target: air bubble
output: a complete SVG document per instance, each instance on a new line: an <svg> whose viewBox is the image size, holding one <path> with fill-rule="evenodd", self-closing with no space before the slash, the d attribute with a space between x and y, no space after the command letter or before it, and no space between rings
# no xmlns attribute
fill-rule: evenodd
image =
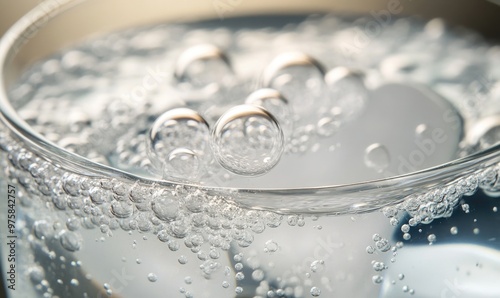
<svg viewBox="0 0 500 298"><path fill-rule="evenodd" d="M257 269L252 272L252 279L255 281L259 282L263 280L265 276L264 271L260 270L261 269Z"/></svg>
<svg viewBox="0 0 500 298"><path fill-rule="evenodd" d="M274 117L266 111L259 107L248 105L241 105L232 108L220 117L213 129L211 145L215 156L220 165L232 172L236 174L248 176L254 176L263 174L271 170L279 161L283 152L284 146L284 138L282 130Z"/></svg>
<svg viewBox="0 0 500 298"><path fill-rule="evenodd" d="M320 272L324 270L324 261L322 260L316 260L312 262L310 266L310 270L313 272Z"/></svg>
<svg viewBox="0 0 500 298"><path fill-rule="evenodd" d="M183 265L188 263L188 261L187 257L186 257L182 255L182 257L181 255L178 259L178 262Z"/></svg>
<svg viewBox="0 0 500 298"><path fill-rule="evenodd" d="M436 240L436 236L435 234L431 234L429 235L428 235L427 239L429 242L429 244L433 244Z"/></svg>
<svg viewBox="0 0 500 298"><path fill-rule="evenodd" d="M315 297L319 297L321 294L321 290L317 287L312 287L310 290L310 292L311 296Z"/></svg>
<svg viewBox="0 0 500 298"><path fill-rule="evenodd" d="M179 203L173 198L168 197L168 196L164 194L156 197L151 203L151 207L155 215L160 219L166 221L172 221L176 220L179 216Z"/></svg>
<svg viewBox="0 0 500 298"><path fill-rule="evenodd" d="M293 132L292 112L287 99L282 96L279 91L272 89L268 88L264 88L256 91L250 94L246 99L245 104L250 105L255 105L261 107L267 111L276 118L283 132L285 139L288 140L291 136Z"/></svg>
<svg viewBox="0 0 500 298"><path fill-rule="evenodd" d="M211 158L208 150L209 130L208 123L196 112L190 109L184 108L178 108L167 111L155 120L147 138L148 156L155 167L161 171L165 178L189 179L193 176L199 175L200 163ZM189 175L185 178L183 175Z"/></svg>
<svg viewBox="0 0 500 298"><path fill-rule="evenodd" d="M156 282L157 280L157 275L153 273L149 273L147 277L150 282Z"/></svg>
<svg viewBox="0 0 500 298"><path fill-rule="evenodd" d="M217 89L227 84L231 79L233 75L229 59L220 48L211 44L200 44L186 49L179 57L175 66L174 73L175 78L180 82L186 82L195 89L205 88L213 86Z"/></svg>
<svg viewBox="0 0 500 298"><path fill-rule="evenodd" d="M317 131L318 135L326 137L330 136L336 133L340 127L341 123L340 121L335 119L331 117L323 117L318 121L317 126Z"/></svg>
<svg viewBox="0 0 500 298"><path fill-rule="evenodd" d="M279 245L274 241L272 240L268 240L267 242L266 240L264 251L269 253L273 253L277 251L279 249Z"/></svg>
<svg viewBox="0 0 500 298"><path fill-rule="evenodd" d="M390 161L390 154L385 146L378 143L374 143L366 148L365 151L364 161L366 166L369 168L371 168L380 173L384 171L389 165Z"/></svg>
<svg viewBox="0 0 500 298"><path fill-rule="evenodd" d="M372 277L372 281L374 284L378 284L382 283L383 279L383 277L379 275L375 275Z"/></svg>
<svg viewBox="0 0 500 298"><path fill-rule="evenodd" d="M74 252L79 250L81 246L82 241L78 235L72 232L66 231L64 231L61 236L60 239L61 245L67 250L71 252Z"/></svg>
<svg viewBox="0 0 500 298"><path fill-rule="evenodd" d="M169 154L163 170L163 177L170 177L179 179L196 180L200 172L200 161L197 154L193 151L189 149L185 148L176 148Z"/></svg>

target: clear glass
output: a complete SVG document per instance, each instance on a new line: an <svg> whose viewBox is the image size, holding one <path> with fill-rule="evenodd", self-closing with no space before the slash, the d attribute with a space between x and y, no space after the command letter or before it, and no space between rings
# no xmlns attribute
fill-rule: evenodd
<svg viewBox="0 0 500 298"><path fill-rule="evenodd" d="M211 184L182 183L146 177L95 162L62 148L34 130L17 112L22 103L10 101L8 91L31 65L50 54L90 36L100 35L126 28L166 22L183 22L223 18L227 12L233 17L284 13L305 15L313 12L346 11L381 17L370 8L326 1L281 1L270 3L263 1L168 2L164 1L89 1L48 0L24 17L5 35L0 44L0 106L2 117L0 136L0 160L2 167L1 235L2 267L4 274L9 297L220 297L400 297L406 295L417 297L494 297L500 294L496 281L500 276L500 233L494 223L500 220L495 201L500 194L500 144L433 167L389 178L336 185L315 184L305 187L234 187ZM167 204L160 206L156 200L160 191L168 192L171 197Z"/></svg>

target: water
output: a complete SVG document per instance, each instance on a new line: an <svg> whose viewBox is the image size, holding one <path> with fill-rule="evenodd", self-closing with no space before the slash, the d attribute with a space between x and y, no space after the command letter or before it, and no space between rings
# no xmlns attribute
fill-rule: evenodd
<svg viewBox="0 0 500 298"><path fill-rule="evenodd" d="M343 51L362 21L325 16L308 18L263 18L261 26L245 25L246 19L233 20L238 26L222 23L163 25L114 33L53 55L31 68L11 91L13 102L23 119L47 139L90 160L158 181L154 185L123 178L88 176L71 172L42 158L2 130L0 142L3 177L17 188L17 202L18 270L18 288L13 297L139 297L287 297L494 297L500 295L495 281L499 279L497 198L500 188L498 163L478 169L452 181L439 181L400 197L384 208L370 208L370 198L356 197L348 211L311 215L307 200L324 200L318 193L308 197L292 191L280 199L280 214L265 210L257 199L248 206L239 205L244 196L236 188L286 188L317 187L374 180L432 167L489 147L498 142L498 116L486 107L497 105L496 86L500 51L473 33L441 30L439 19L426 23L410 19L397 20L371 41L368 49L349 55ZM234 187L221 194L210 190L215 186ZM464 59L472 49L481 60Z"/></svg>

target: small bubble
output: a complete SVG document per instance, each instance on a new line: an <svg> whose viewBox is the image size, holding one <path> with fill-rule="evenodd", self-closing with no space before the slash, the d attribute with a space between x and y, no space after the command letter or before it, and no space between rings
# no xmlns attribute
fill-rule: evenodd
<svg viewBox="0 0 500 298"><path fill-rule="evenodd" d="M402 287L402 291L405 292L405 293L409 291L411 289L406 285Z"/></svg>
<svg viewBox="0 0 500 298"><path fill-rule="evenodd" d="M390 224L393 226L397 226L399 224L399 220L398 219L393 217L393 218L390 219Z"/></svg>
<svg viewBox="0 0 500 298"><path fill-rule="evenodd" d="M191 284L192 282L192 278L190 276L186 276L184 279L184 282L187 284Z"/></svg>
<svg viewBox="0 0 500 298"><path fill-rule="evenodd" d="M76 279L71 279L70 284L73 286L78 286L79 285L79 281Z"/></svg>
<svg viewBox="0 0 500 298"><path fill-rule="evenodd" d="M327 137L332 135L336 133L340 127L340 123L341 124L339 120L336 120L330 117L324 117L319 120L317 124L317 131L318 135Z"/></svg>
<svg viewBox="0 0 500 298"><path fill-rule="evenodd" d="M228 288L230 286L229 282L225 281L222 282L222 287L224 288Z"/></svg>
<svg viewBox="0 0 500 298"><path fill-rule="evenodd" d="M238 272L237 274L236 272L235 279L238 281L240 281L244 279L245 277L243 273L242 272Z"/></svg>
<svg viewBox="0 0 500 298"><path fill-rule="evenodd" d="M372 281L374 284L378 284L382 283L383 279L383 277L379 275L375 275L372 277Z"/></svg>
<svg viewBox="0 0 500 298"><path fill-rule="evenodd" d="M259 282L263 280L265 276L264 271L260 270L261 269L257 269L252 272L252 279L255 281Z"/></svg>
<svg viewBox="0 0 500 298"><path fill-rule="evenodd" d="M403 273L401 273L398 275L398 279L400 280L403 280L405 276Z"/></svg>
<svg viewBox="0 0 500 298"><path fill-rule="evenodd" d="M293 131L292 112L287 100L276 90L268 88L259 89L248 96L245 102L246 104L259 106L263 108L275 117L282 128L285 139L289 139Z"/></svg>
<svg viewBox="0 0 500 298"><path fill-rule="evenodd" d="M458 228L455 226L454 226L450 228L450 232L453 236L454 235L458 234Z"/></svg>
<svg viewBox="0 0 500 298"><path fill-rule="evenodd" d="M322 260L316 260L312 262L310 266L310 270L313 272L319 272L324 270L324 261Z"/></svg>
<svg viewBox="0 0 500 298"><path fill-rule="evenodd" d="M386 251L390 250L391 246L388 240L384 238L382 238L376 242L375 245L377 249L378 250L382 252L386 252Z"/></svg>
<svg viewBox="0 0 500 298"><path fill-rule="evenodd" d="M401 231L404 233L408 233L410 230L410 226L407 224L405 224L401 226Z"/></svg>
<svg viewBox="0 0 500 298"><path fill-rule="evenodd" d="M367 246L366 248L366 252L369 254L373 254L375 251L375 249L371 246Z"/></svg>
<svg viewBox="0 0 500 298"><path fill-rule="evenodd" d="M431 234L429 235L428 235L427 239L429 242L429 244L433 244L436 240L436 236L435 234Z"/></svg>
<svg viewBox="0 0 500 298"><path fill-rule="evenodd" d="M313 297L317 297L321 295L321 290L317 287L313 287L310 289L310 293Z"/></svg>
<svg viewBox="0 0 500 298"><path fill-rule="evenodd" d="M182 255L178 258L178 262L183 265L186 264L187 264L188 260L186 256Z"/></svg>
<svg viewBox="0 0 500 298"><path fill-rule="evenodd" d="M403 239L406 240L410 240L411 239L411 235L408 233L404 233L403 235Z"/></svg>
<svg viewBox="0 0 500 298"><path fill-rule="evenodd" d="M73 233L74 232L64 231L60 238L60 242L63 247L67 250L71 252L79 251L81 244L82 241L77 234Z"/></svg>
<svg viewBox="0 0 500 298"><path fill-rule="evenodd" d="M498 210L499 209L495 206L495 208L494 206L492 210L494 211L492 212L497 212Z"/></svg>
<svg viewBox="0 0 500 298"><path fill-rule="evenodd" d="M232 108L221 116L215 125L212 131L212 140L211 144L214 155L221 166L236 174L248 176L254 176L263 174L271 170L279 161L284 149L284 138L282 130L274 117L265 110L257 106L241 105Z"/></svg>
<svg viewBox="0 0 500 298"><path fill-rule="evenodd" d="M200 159L203 160L209 157L208 147L209 133L209 127L204 118L195 111L185 108L178 108L167 111L156 119L151 128L147 140L148 155L153 165L162 172L165 178L173 178L190 179L199 174L199 168L191 168L199 165ZM188 175L188 177L182 175Z"/></svg>
<svg viewBox="0 0 500 298"><path fill-rule="evenodd" d="M266 240L264 251L269 253L273 253L277 251L279 249L279 245L274 241L272 240L268 240L267 242Z"/></svg>
<svg viewBox="0 0 500 298"><path fill-rule="evenodd" d="M235 267L235 270L240 271L243 269L243 264L241 263L236 263L234 267Z"/></svg>
<svg viewBox="0 0 500 298"><path fill-rule="evenodd" d="M462 204L462 209L465 213L469 213L470 211L470 209L469 204Z"/></svg>
<svg viewBox="0 0 500 298"><path fill-rule="evenodd" d="M474 234L477 235L480 233L480 232L479 228L474 228L473 231Z"/></svg>
<svg viewBox="0 0 500 298"><path fill-rule="evenodd" d="M243 288L238 286L238 287L235 288L235 293L237 294L241 294L243 292Z"/></svg>
<svg viewBox="0 0 500 298"><path fill-rule="evenodd" d="M157 280L157 276L153 273L149 273L147 277L150 282L156 282Z"/></svg>
<svg viewBox="0 0 500 298"><path fill-rule="evenodd" d="M372 240L375 241L379 241L381 238L382 237L378 234L374 234L372 237Z"/></svg>
<svg viewBox="0 0 500 298"><path fill-rule="evenodd" d="M390 154L385 146L378 143L374 143L366 148L365 151L364 161L366 166L373 169L377 172L381 173L389 166L390 160Z"/></svg>

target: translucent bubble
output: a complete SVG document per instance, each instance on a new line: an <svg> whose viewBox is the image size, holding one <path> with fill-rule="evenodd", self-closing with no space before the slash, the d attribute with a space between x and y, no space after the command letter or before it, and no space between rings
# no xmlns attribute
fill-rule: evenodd
<svg viewBox="0 0 500 298"><path fill-rule="evenodd" d="M221 116L215 125L212 134L212 140L211 144L215 157L221 166L236 174L250 176L254 176L264 174L273 168L279 161L283 152L284 146L284 138L283 133L275 118L266 111L259 107L248 105L240 105L231 109Z"/></svg>
<svg viewBox="0 0 500 298"><path fill-rule="evenodd" d="M403 235L403 239L406 240L407 240L411 239L411 235L408 233L404 233Z"/></svg>
<svg viewBox="0 0 500 298"><path fill-rule="evenodd" d="M287 99L282 96L279 91L273 89L267 88L263 88L265 89L260 89L254 92L247 97L245 104L259 106L263 108L275 117L282 128L285 139L289 139L293 133L293 129L292 112Z"/></svg>
<svg viewBox="0 0 500 298"><path fill-rule="evenodd" d="M313 297L317 297L321 295L321 290L317 287L313 287L310 289L310 293Z"/></svg>
<svg viewBox="0 0 500 298"><path fill-rule="evenodd" d="M80 249L82 240L81 240L79 236L73 232L72 232L67 231L63 232L60 238L61 245L67 250L73 252L77 251Z"/></svg>
<svg viewBox="0 0 500 298"><path fill-rule="evenodd" d="M199 171L201 160L208 160L210 156L208 148L209 132L208 123L196 112L190 109L184 108L178 108L167 111L155 120L147 138L148 156L155 167L162 170L162 173L168 176L171 171L175 177L186 173L190 175Z"/></svg>
<svg viewBox="0 0 500 298"><path fill-rule="evenodd" d="M230 286L229 282L225 281L222 282L222 287L224 288L228 288Z"/></svg>
<svg viewBox="0 0 500 298"><path fill-rule="evenodd" d="M166 221L173 221L179 217L179 204L177 200L166 195L160 195L153 199L151 203L151 207L155 215L160 219Z"/></svg>
<svg viewBox="0 0 500 298"><path fill-rule="evenodd" d="M228 58L221 49L214 45L208 44L202 44L191 47L185 50L178 59L174 71L174 76L178 81L187 83L192 87L196 89L213 87L218 88L228 83L233 77L231 66Z"/></svg>
<svg viewBox="0 0 500 298"><path fill-rule="evenodd" d="M262 77L262 86L278 90L289 100L293 110L298 115L307 115L310 111L324 105L323 104L324 99L322 90L324 87L324 76L325 70L322 64L312 57L302 52L287 52L278 55L270 62L264 71Z"/></svg>
<svg viewBox="0 0 500 298"><path fill-rule="evenodd" d="M398 278L399 280L403 280L405 276L403 273L399 273L401 274L398 274Z"/></svg>
<svg viewBox="0 0 500 298"><path fill-rule="evenodd" d="M368 96L368 92L364 82L364 74L360 72L344 67L335 67L326 73L324 79L328 89L328 104L333 107L332 111L345 119L349 119L358 115L363 109L366 104Z"/></svg>
<svg viewBox="0 0 500 298"><path fill-rule="evenodd" d="M235 279L238 281L240 281L244 279L245 277L243 273L242 272L238 272L237 274L236 272Z"/></svg>
<svg viewBox="0 0 500 298"><path fill-rule="evenodd" d="M163 169L163 177L167 178L170 177L174 178L181 179L193 180L198 179L200 172L200 161L197 154L193 151L189 149L185 148L178 148L171 151L169 155L166 163Z"/></svg>
<svg viewBox="0 0 500 298"><path fill-rule="evenodd" d="M150 282L156 282L158 278L157 279L157 275L153 273L149 273L147 277Z"/></svg>
<svg viewBox="0 0 500 298"><path fill-rule="evenodd" d="M379 275L376 275L372 277L372 281L374 284L378 284L382 283L383 279L383 277Z"/></svg>
<svg viewBox="0 0 500 298"><path fill-rule="evenodd" d="M375 251L375 249L371 246L367 246L366 248L366 252L369 254L373 254Z"/></svg>
<svg viewBox="0 0 500 298"><path fill-rule="evenodd" d="M408 233L410 230L410 226L407 224L405 224L401 226L401 231L404 233Z"/></svg>
<svg viewBox="0 0 500 298"><path fill-rule="evenodd" d="M43 220L39 220L34 223L34 233L36 237L43 240L44 239L49 237L53 235L53 227L46 222L48 221Z"/></svg>
<svg viewBox="0 0 500 298"><path fill-rule="evenodd" d="M260 270L261 269L257 269L252 272L252 279L258 282L262 281L263 280L265 276L264 271Z"/></svg>
<svg viewBox="0 0 500 298"><path fill-rule="evenodd" d="M279 249L279 245L274 241L272 240L268 240L267 242L266 240L264 251L267 252L271 253L275 252Z"/></svg>
<svg viewBox="0 0 500 298"><path fill-rule="evenodd" d="M428 235L427 239L429 242L429 244L431 244L435 242L436 240L436 236L435 234L432 234Z"/></svg>
<svg viewBox="0 0 500 298"><path fill-rule="evenodd" d="M285 73L292 74L302 74L302 72L306 72L311 70L316 73L316 72L324 76L325 70L322 64L314 58L304 53L300 52L287 52L278 55L274 58L266 68L263 74L262 82L263 86L270 87L277 82L274 81L281 75Z"/></svg>
<svg viewBox="0 0 500 298"><path fill-rule="evenodd" d="M324 261L322 260L316 260L311 263L310 268L312 272L319 272L323 270L324 270Z"/></svg>
<svg viewBox="0 0 500 298"><path fill-rule="evenodd" d="M375 246L377 249L378 250L382 252L386 252L386 251L390 250L391 246L388 240L384 238L381 239L377 241L376 240Z"/></svg>
<svg viewBox="0 0 500 298"><path fill-rule="evenodd" d="M365 151L364 161L366 166L373 169L378 172L382 172L389 166L390 160L390 156L388 151L385 146L378 143L374 143L366 148Z"/></svg>
<svg viewBox="0 0 500 298"><path fill-rule="evenodd" d="M179 257L178 260L179 263L185 265L183 264L187 264L188 260L186 256L183 255Z"/></svg>

